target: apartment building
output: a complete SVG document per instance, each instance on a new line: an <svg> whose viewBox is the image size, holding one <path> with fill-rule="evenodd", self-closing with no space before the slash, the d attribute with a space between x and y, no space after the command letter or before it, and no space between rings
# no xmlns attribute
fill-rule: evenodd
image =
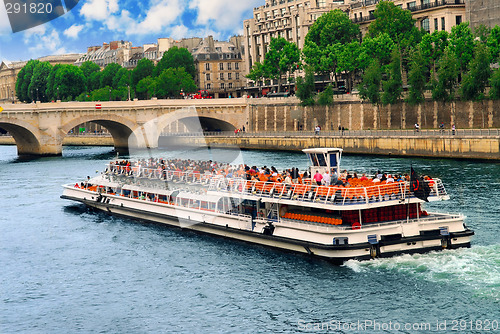
<svg viewBox="0 0 500 334"><path fill-rule="evenodd" d="M466 20L466 7L465 0L392 0L396 6L411 11L413 17L416 21L417 27L422 29L431 33L437 30L444 30L450 32L452 27L457 25ZM346 2L349 6L349 15L352 20L360 25L360 30L364 35L368 30L369 24L375 19L373 14L380 0L347 0Z"/></svg>
<svg viewBox="0 0 500 334"><path fill-rule="evenodd" d="M193 56L197 73L195 80L197 86L211 96L217 98L230 97L240 97L242 94L242 89L246 81L243 74L244 69L242 55L244 52L241 36L234 36L228 41L220 41L214 40L212 36L208 36L199 43L191 52Z"/></svg>

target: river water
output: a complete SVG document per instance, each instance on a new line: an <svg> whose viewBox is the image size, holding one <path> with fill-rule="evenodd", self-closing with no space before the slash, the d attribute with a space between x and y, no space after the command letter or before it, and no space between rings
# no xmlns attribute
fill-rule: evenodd
<svg viewBox="0 0 500 334"><path fill-rule="evenodd" d="M352 260L340 267L313 258L152 224L143 224L130 219L109 216L59 198L64 183L73 183L102 170L105 163L115 156L108 147L64 147L63 156L25 161L17 159L15 146L0 146L0 333L288 333L292 332L391 333L472 333L500 331L500 164L432 159L343 156L342 168L370 173L376 170L408 172L411 164L418 172L442 178L452 200L429 205L426 209L444 212L461 212L467 216L466 224L475 231L472 248L360 262ZM211 151L163 152L159 150L141 155L236 161L259 165L305 168L307 162L303 154L248 151Z"/></svg>

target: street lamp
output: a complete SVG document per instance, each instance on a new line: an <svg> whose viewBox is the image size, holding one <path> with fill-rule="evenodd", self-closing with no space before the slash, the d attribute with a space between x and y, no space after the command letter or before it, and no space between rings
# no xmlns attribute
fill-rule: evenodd
<svg viewBox="0 0 500 334"><path fill-rule="evenodd" d="M57 100L60 100L59 95L59 87L57 87Z"/></svg>
<svg viewBox="0 0 500 334"><path fill-rule="evenodd" d="M15 104L15 97L13 89L11 92L12 94L12 103Z"/></svg>
<svg viewBox="0 0 500 334"><path fill-rule="evenodd" d="M109 88L109 101L111 101L111 88Z"/></svg>
<svg viewBox="0 0 500 334"><path fill-rule="evenodd" d="M128 101L130 101L131 100L130 95L130 87L131 86L127 85L128 91Z"/></svg>
<svg viewBox="0 0 500 334"><path fill-rule="evenodd" d="M36 88L37 94L37 101L39 101L39 98L38 91L40 89Z"/></svg>

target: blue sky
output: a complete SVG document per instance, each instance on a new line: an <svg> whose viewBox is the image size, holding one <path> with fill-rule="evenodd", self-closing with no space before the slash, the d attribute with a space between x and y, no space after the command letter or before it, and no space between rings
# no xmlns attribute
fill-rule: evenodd
<svg viewBox="0 0 500 334"><path fill-rule="evenodd" d="M85 53L87 46L97 45L114 40L127 40L132 42L134 46L140 46L145 43L155 43L158 37L172 37L176 39L196 36L201 37L212 35L217 39L224 40L235 34L242 34L242 24L244 19L251 18L253 8L264 4L265 0L194 0L190 1L176 0L81 0L74 9L50 22L18 33L12 33L5 7L0 0L0 60L16 61L30 59L48 55L70 53Z"/></svg>

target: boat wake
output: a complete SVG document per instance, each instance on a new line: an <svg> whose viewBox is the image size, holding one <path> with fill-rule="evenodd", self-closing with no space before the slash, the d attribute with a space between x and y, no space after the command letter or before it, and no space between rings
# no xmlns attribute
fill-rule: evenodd
<svg viewBox="0 0 500 334"><path fill-rule="evenodd" d="M417 277L434 282L439 282L457 284L461 284L473 290L476 297L481 297L495 300L496 302L500 302L500 244L485 246L479 246L454 250L446 250L439 252L431 252L426 254L404 255L391 258L386 258L376 259L369 261L363 261L349 260L343 265L356 272L381 271L394 271L414 275Z"/></svg>

